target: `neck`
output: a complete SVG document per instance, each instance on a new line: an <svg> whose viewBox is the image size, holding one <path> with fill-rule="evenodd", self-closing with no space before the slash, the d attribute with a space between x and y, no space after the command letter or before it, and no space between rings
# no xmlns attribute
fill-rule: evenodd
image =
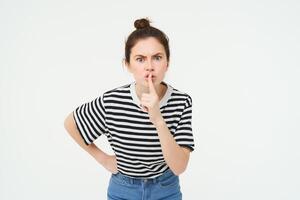
<svg viewBox="0 0 300 200"><path fill-rule="evenodd" d="M155 85L155 89L157 94L159 98L159 100L161 100L165 93L167 89L167 86L165 84L161 83L159 85ZM141 95L144 93L149 93L149 89L150 88L139 85L136 84L136 93L139 99L141 99Z"/></svg>

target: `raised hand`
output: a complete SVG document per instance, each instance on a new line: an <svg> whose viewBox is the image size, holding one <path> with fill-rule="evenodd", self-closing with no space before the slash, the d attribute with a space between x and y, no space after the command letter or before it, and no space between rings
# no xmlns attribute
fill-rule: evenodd
<svg viewBox="0 0 300 200"><path fill-rule="evenodd" d="M141 100L142 108L144 112L148 112L150 120L153 123L155 123L161 116L159 101L159 97L158 96L154 85L152 81L152 74L149 74L148 79L148 81L149 93L143 93L141 97Z"/></svg>

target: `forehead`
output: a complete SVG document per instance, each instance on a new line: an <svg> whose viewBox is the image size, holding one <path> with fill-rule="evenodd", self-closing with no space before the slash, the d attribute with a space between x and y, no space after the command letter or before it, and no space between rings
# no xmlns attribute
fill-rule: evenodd
<svg viewBox="0 0 300 200"><path fill-rule="evenodd" d="M141 39L135 44L131 50L131 54L132 56L139 55L152 55L156 54L160 52L165 53L165 51L164 47L156 38L152 37L149 37L145 39Z"/></svg>

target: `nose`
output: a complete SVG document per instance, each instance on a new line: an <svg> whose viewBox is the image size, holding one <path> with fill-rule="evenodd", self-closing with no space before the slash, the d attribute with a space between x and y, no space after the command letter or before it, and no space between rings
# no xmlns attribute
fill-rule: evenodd
<svg viewBox="0 0 300 200"><path fill-rule="evenodd" d="M150 61L152 60L148 61L146 67L146 71L150 71L150 72L154 71L154 68L152 62Z"/></svg>

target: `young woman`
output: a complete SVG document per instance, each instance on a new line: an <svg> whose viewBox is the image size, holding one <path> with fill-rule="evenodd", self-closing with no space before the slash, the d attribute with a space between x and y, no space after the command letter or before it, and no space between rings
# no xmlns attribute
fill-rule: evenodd
<svg viewBox="0 0 300 200"><path fill-rule="evenodd" d="M192 100L189 95L176 89L167 83L163 81L169 66L170 53L168 39L162 31L150 25L149 20L143 18L135 21L134 25L136 29L128 37L125 46L125 65L134 78L133 82L105 92L100 96L91 101L78 106L65 120L65 127L68 132L77 143L111 173L107 194L108 200L156 200L160 199L167 200L178 200L182 198L178 176L184 172L188 164L190 152L194 150L194 141L192 131ZM101 135L105 135L116 155L108 155L96 146L93 142Z"/></svg>

